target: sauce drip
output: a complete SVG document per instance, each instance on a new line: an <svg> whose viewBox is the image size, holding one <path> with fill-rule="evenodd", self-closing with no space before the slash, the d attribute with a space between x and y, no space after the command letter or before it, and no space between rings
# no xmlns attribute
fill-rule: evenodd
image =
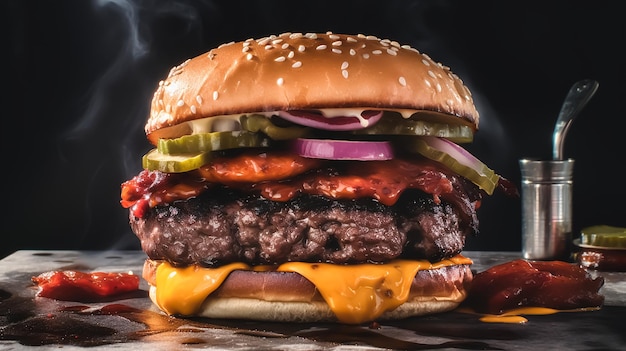
<svg viewBox="0 0 626 351"><path fill-rule="evenodd" d="M521 324L529 321L523 315L548 315L565 312L585 312L597 310L599 309L599 307L583 308L568 310L561 310L543 307L524 307L506 311L505 313L497 315L483 315L479 320L486 323L498 323Z"/></svg>

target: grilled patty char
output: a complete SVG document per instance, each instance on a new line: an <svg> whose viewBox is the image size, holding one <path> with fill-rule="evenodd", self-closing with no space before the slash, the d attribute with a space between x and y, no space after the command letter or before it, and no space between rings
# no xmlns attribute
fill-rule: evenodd
<svg viewBox="0 0 626 351"><path fill-rule="evenodd" d="M459 253L464 246L466 236L475 232L478 225L475 213L459 213L460 209L445 202L435 203L432 196L415 190L407 190L394 206L388 207L372 199L348 200L334 200L314 195L301 195L287 202L270 201L257 195L246 194L224 187L191 199L153 208L141 219L130 214L131 227L141 241L143 249L152 260L164 259L181 266L197 263L209 267L235 262L242 262L254 265L263 264L280 264L288 261L321 262L348 264L371 262L383 262L396 258L426 259L436 261Z"/></svg>

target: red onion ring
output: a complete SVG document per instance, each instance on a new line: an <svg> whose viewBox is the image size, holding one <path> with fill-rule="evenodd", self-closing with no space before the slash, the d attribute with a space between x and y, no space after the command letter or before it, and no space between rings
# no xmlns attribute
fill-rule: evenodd
<svg viewBox="0 0 626 351"><path fill-rule="evenodd" d="M293 141L292 146L297 153L302 157L338 160L348 160L371 161L388 160L393 158L393 152L391 144L386 141L358 141L309 139L299 138Z"/></svg>

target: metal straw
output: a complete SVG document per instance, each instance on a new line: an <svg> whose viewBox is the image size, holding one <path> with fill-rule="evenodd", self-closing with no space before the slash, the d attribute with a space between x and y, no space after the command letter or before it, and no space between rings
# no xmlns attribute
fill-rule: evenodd
<svg viewBox="0 0 626 351"><path fill-rule="evenodd" d="M573 120L579 113L595 93L599 85L598 81L592 80L582 80L575 83L570 89L564 101L554 128L553 139L553 160L563 160L563 146L566 134Z"/></svg>

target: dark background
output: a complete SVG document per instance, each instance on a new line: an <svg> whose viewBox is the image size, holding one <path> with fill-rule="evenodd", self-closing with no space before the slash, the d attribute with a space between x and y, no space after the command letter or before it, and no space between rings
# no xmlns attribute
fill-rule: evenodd
<svg viewBox="0 0 626 351"><path fill-rule="evenodd" d="M520 186L518 159L525 157L551 158L551 133L563 99L573 82L589 77L600 82L599 91L571 127L565 147L566 156L576 160L574 179L574 232L587 225L604 224L626 226L624 175L626 74L624 70L626 31L619 1L353 1L164 1L99 0L50 1L4 0L1 5L5 85L3 98L2 137L3 206L1 227L0 258L18 249L139 249L138 241L128 228L127 211L119 205L120 184L140 171L140 156L150 148L142 131L152 93L171 67L220 44L286 32L327 32L374 35L410 45L452 68L472 90L481 116L480 131L468 149L492 168ZM480 213L481 235L468 239L466 248L474 250L520 250L520 200L497 194L484 200Z"/></svg>

